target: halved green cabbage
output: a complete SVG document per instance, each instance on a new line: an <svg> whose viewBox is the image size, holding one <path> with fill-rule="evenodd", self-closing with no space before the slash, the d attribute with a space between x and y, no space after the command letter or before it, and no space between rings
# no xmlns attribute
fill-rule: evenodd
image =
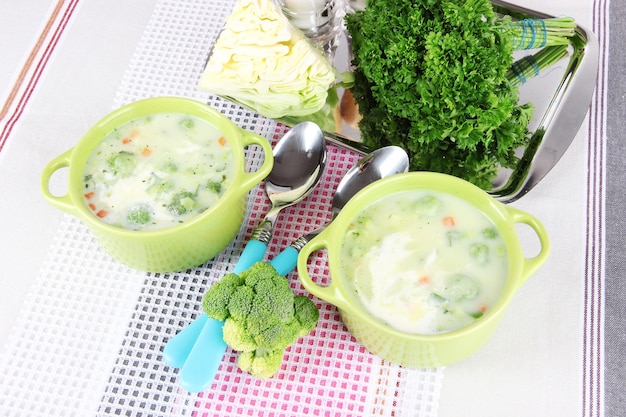
<svg viewBox="0 0 626 417"><path fill-rule="evenodd" d="M326 129L334 130L333 110L338 100L333 86L338 80L338 73L321 51L313 45L305 35L291 23L273 1L263 0L238 0L232 14L228 17L198 84L200 90L228 98L271 119L313 120Z"/></svg>

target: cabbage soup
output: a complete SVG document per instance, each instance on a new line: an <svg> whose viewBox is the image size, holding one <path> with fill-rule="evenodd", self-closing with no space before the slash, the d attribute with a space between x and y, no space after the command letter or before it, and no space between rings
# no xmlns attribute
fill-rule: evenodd
<svg viewBox="0 0 626 417"><path fill-rule="evenodd" d="M504 242L496 227L484 214L467 202L450 194L431 190L417 190L396 192L368 206L352 221L341 246L341 265L342 271L362 305L374 317L401 331L424 335L450 332L466 326L486 313L494 304L502 292L508 273L507 255Z"/></svg>
<svg viewBox="0 0 626 417"><path fill-rule="evenodd" d="M215 204L228 187L233 177L235 164L231 147L218 129L208 122L194 116L176 113L158 113L132 120L109 133L92 153L85 167L83 181L85 202L97 218L104 222L124 229L147 231L171 227L192 219Z"/></svg>

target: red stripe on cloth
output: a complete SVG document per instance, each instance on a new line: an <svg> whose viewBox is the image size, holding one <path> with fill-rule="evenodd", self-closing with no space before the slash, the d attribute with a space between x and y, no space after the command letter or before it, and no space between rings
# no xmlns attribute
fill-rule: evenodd
<svg viewBox="0 0 626 417"><path fill-rule="evenodd" d="M6 119L0 135L0 153L8 140L15 125L19 120L39 81L43 72L80 0L72 0L67 3L62 0L57 3L36 43L28 57L13 87L10 92L7 100L0 113L0 119L5 119L13 107L12 113ZM44 47L44 42L63 9L63 14L57 23L52 36ZM39 58L33 69L33 64L38 56Z"/></svg>

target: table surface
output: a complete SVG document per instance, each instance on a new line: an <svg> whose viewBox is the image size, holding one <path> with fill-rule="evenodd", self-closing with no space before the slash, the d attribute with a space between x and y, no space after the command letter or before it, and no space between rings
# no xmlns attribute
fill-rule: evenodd
<svg viewBox="0 0 626 417"><path fill-rule="evenodd" d="M585 194L569 195L567 187L579 179L591 178L580 167L587 167L588 132L581 129L570 150L539 186L515 204L545 220L552 237L554 261L522 288L492 342L467 361L445 368L436 416L564 415L626 415L625 381L626 321L624 268L626 259L623 231L626 221L620 210L624 205L626 147L620 139L626 120L624 98L624 33L626 12L616 3L579 1L580 10L601 10L610 21L609 54L601 56L601 69L608 77L602 93L604 102L600 140L593 149L603 153L604 164L599 176L599 209L603 215L597 225L601 235L599 251L601 301L600 337L595 353L599 365L596 378L579 373L590 365L582 363L582 322L586 319L584 268L588 265L577 258L589 258L588 225L590 199ZM0 245L0 360L6 360L14 326L38 277L65 215L47 204L39 193L39 179L42 167L53 158L71 147L94 123L111 110L124 75L153 12L155 2L146 0L97 2L92 0L21 2L0 1L0 97L5 104L12 104L11 111L2 115L3 140L0 144ZM550 303L549 296L560 297L559 288L546 280L572 273L572 289L562 289L577 301L564 312L575 315L578 320L563 320L562 329L542 328L542 313L558 316L561 312L547 308L537 310L529 299L535 297ZM571 233L556 219L566 213L581 224ZM551 5L548 11L558 15L568 3L564 0ZM26 65L39 44L51 50L40 49L37 56L39 65ZM600 25L602 42L608 42L608 27ZM521 321L535 321L536 326L526 324L519 332L515 325ZM46 26L54 12L58 14L51 28ZM572 344L560 353L559 344ZM586 16L581 12L593 24L595 16ZM19 73L29 67L31 72Z"/></svg>

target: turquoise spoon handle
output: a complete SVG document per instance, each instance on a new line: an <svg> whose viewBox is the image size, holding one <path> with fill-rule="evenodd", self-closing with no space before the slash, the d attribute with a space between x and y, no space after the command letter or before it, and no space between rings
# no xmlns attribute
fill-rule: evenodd
<svg viewBox="0 0 626 417"><path fill-rule="evenodd" d="M223 339L223 322L209 318L202 328L186 360L181 369L179 377L181 386L188 391L194 393L206 390L212 382L221 362L227 347Z"/></svg>
<svg viewBox="0 0 626 417"><path fill-rule="evenodd" d="M208 316L204 313L203 313L190 324L169 340L166 344L163 351L163 359L171 367L179 368L183 366L189 355L204 326L208 319Z"/></svg>
<svg viewBox="0 0 626 417"><path fill-rule="evenodd" d="M262 260L267 248L267 244L259 240L254 239L250 239L247 243L244 249L241 254L239 259L233 271L234 273L238 273L242 272L246 270L255 263Z"/></svg>
<svg viewBox="0 0 626 417"><path fill-rule="evenodd" d="M210 319L203 313L189 325L169 340L166 344L163 351L163 360L170 366L178 368L183 366L191 352L205 324L214 319ZM247 269L256 262L262 260L266 250L267 245L260 241L256 240L250 240L246 245L233 271L234 273L238 273Z"/></svg>
<svg viewBox="0 0 626 417"><path fill-rule="evenodd" d="M291 245L284 249L284 250L274 257L270 263L272 264L279 274L284 275L288 274L296 265L299 252L294 248Z"/></svg>

